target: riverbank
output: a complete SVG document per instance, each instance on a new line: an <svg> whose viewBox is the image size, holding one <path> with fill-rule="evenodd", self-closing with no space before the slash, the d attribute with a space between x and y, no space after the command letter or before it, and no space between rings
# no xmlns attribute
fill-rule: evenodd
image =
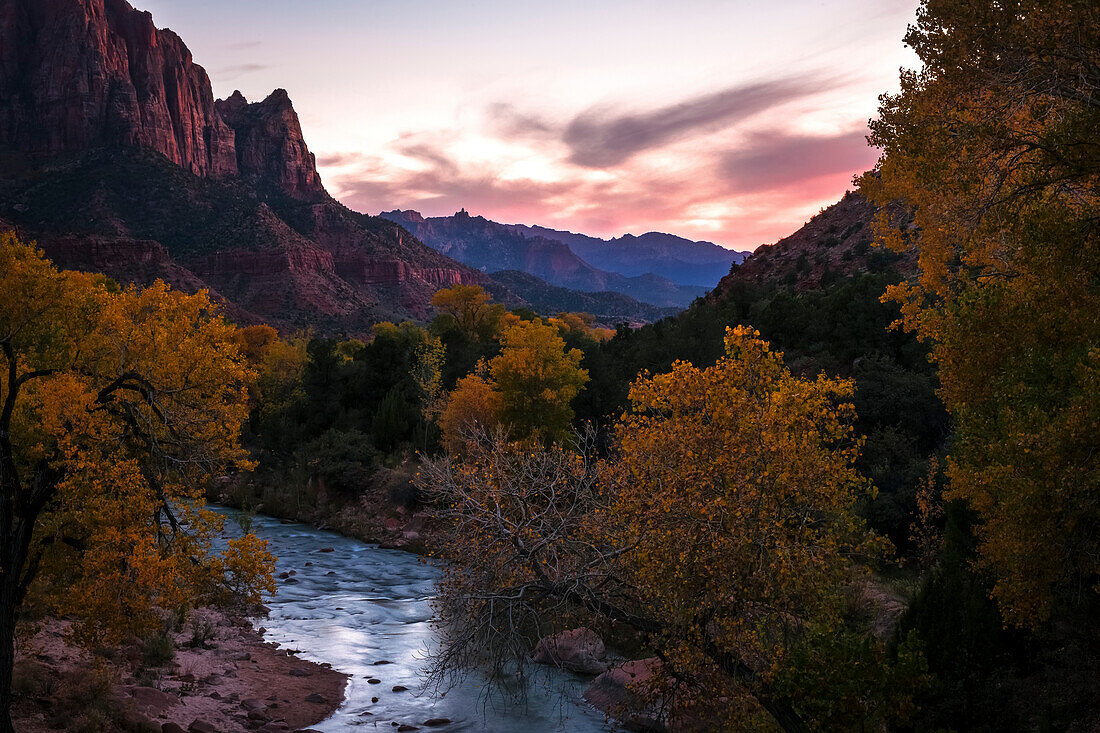
<svg viewBox="0 0 1100 733"><path fill-rule="evenodd" d="M331 531L348 538L376 545L383 549L397 549L427 557L438 546L444 529L421 502L412 486L416 464L408 463L397 469L382 469L376 472L353 498L327 491L323 481L311 481L305 488L292 485L293 479L280 480L271 474L254 474L226 479L207 495L210 502L250 514L261 513L282 520L302 523L319 530Z"/></svg>
<svg viewBox="0 0 1100 733"><path fill-rule="evenodd" d="M131 731L135 733L244 733L248 731L280 733L303 730L329 717L342 703L348 676L325 665L306 661L276 644L266 642L248 619L234 618L210 609L199 609L177 630L159 637L92 654L66 641L70 622L48 619L25 629L18 648L14 689L17 697L13 717L18 733Z"/></svg>

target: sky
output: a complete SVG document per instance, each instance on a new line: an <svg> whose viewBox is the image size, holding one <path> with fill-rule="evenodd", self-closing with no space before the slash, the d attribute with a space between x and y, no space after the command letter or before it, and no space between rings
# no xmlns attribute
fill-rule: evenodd
<svg viewBox="0 0 1100 733"><path fill-rule="evenodd" d="M351 208L372 214L401 207L437 217L464 209L500 222L536 224L606 237L660 230L745 251L784 237L851 188L852 176L873 166L877 154L865 144L866 122L875 115L878 95L897 90L899 68L918 65L902 41L918 0L474 0L132 0L137 7L152 12L157 26L177 31L210 75L218 98L239 90L252 102L279 88L288 90L328 191Z"/></svg>

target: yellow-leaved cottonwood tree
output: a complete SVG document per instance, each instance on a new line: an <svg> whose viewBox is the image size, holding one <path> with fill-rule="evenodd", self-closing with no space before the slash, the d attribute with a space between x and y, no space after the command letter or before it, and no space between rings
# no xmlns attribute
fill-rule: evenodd
<svg viewBox="0 0 1100 733"><path fill-rule="evenodd" d="M489 432L502 424L513 438L547 441L563 440L567 436L573 415L571 403L589 379L587 370L580 367L583 356L579 349L567 349L555 325L534 321L515 321L501 332L501 353L487 363L480 363L476 372L460 380L449 396L439 420L444 445L452 452L458 452L472 430L478 426Z"/></svg>
<svg viewBox="0 0 1100 733"><path fill-rule="evenodd" d="M248 463L238 435L248 409L247 391L253 376L235 339L237 329L223 320L205 294L183 295L158 282L147 288L120 288L104 277L55 269L36 248L6 233L0 236L0 733L11 731L10 706L16 620L28 593L54 611L82 619L80 635L87 641L110 641L124 632L146 632L158 624L156 609L181 611L197 603L225 601L230 594L245 602L257 601L262 590L272 590L271 558L265 543L250 535L232 541L222 553L211 549L211 540L220 527L219 516L203 509L205 489L212 477Z"/></svg>
<svg viewBox="0 0 1100 733"><path fill-rule="evenodd" d="M592 456L593 439L579 439L576 451L556 446L544 450L489 434L467 446L465 454L425 462L418 478L421 489L433 497L453 528L447 553L456 560L442 584L439 606L450 640L435 659L438 678L474 663L501 675L524 667L534 636L578 624L613 624L638 630L669 667L674 708L699 713L708 724L736 729L761 712L787 731L810 730L798 699L776 691L777 674L788 666L790 650L812 635L836 633L843 604L842 589L858 572L851 555L878 548L853 514L854 500L868 485L852 467L859 448L852 432L851 382L825 378L796 378L751 328L728 329L725 356L705 370L680 361L667 374L639 379L631 389L632 410L619 424L614 454L603 461ZM861 690L852 703L867 720L901 719L912 712L912 686L891 691L890 705L871 706L878 691Z"/></svg>
<svg viewBox="0 0 1100 733"><path fill-rule="evenodd" d="M884 150L876 171L862 180L862 190L880 204L901 201L913 208L916 227L905 232L882 228L888 247L918 251L920 277L892 287L887 294L902 305L903 325L931 342L944 400L955 424L947 498L962 499L978 514L979 560L995 579L994 594L1006 621L1037 628L1061 610L1080 616L1094 629L1100 590L1100 266L1100 5L1093 0L925 0L905 40L921 57L921 70L902 73L900 93L884 96L870 141Z"/></svg>

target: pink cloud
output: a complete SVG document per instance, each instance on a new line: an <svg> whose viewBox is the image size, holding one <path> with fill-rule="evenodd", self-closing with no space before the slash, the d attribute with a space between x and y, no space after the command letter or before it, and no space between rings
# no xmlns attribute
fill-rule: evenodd
<svg viewBox="0 0 1100 733"><path fill-rule="evenodd" d="M878 152L866 143L866 128L830 136L811 136L774 132L752 135L743 149L728 152L722 158L718 175L729 183L731 193L741 193L768 191L786 187L833 174L864 170L873 166L878 156Z"/></svg>
<svg viewBox="0 0 1100 733"><path fill-rule="evenodd" d="M878 153L866 144L862 125L834 135L814 136L792 131L783 119L773 120L774 130L744 134L732 148L716 131L792 100L811 95L828 83L817 77L804 83L784 81L729 89L642 114L617 114L589 109L564 123L555 123L501 103L485 109L486 135L512 152L512 160L463 156L463 138L449 129L403 134L388 149L412 165L395 165L392 157L334 153L318 157L334 190L350 207L369 212L413 208L428 216L448 215L462 208L504 223L539 224L604 236L660 230L747 250L790 234L822 206L839 199L851 185L851 178L874 164ZM517 177L511 165L528 157L540 161L541 178ZM770 121L760 117L754 126Z"/></svg>

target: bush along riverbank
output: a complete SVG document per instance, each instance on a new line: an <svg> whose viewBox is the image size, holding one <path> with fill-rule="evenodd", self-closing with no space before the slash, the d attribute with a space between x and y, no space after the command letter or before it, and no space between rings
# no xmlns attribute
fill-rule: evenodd
<svg viewBox="0 0 1100 733"><path fill-rule="evenodd" d="M398 549L421 555L429 555L440 533L439 523L420 499L410 484L415 476L415 461L410 458L392 468L383 467L364 477L356 492L334 489L324 475L309 476L293 471L287 475L265 472L223 478L207 496L210 502L243 511L240 521L247 523L250 515L261 513L283 520L297 522L389 549Z"/></svg>

